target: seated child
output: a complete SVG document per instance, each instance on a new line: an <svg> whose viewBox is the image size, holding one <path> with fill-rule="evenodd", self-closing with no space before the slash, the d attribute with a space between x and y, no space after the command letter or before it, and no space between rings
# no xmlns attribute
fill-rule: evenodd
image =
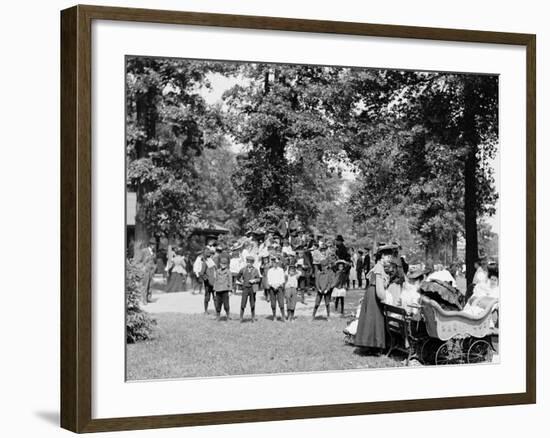
<svg viewBox="0 0 550 438"><path fill-rule="evenodd" d="M361 298L357 307L354 318L346 327L343 331L345 335L344 343L348 344L353 345L355 336L357 332L359 318L361 310L363 298Z"/></svg>
<svg viewBox="0 0 550 438"><path fill-rule="evenodd" d="M428 271L422 269L418 269L411 272L407 275L407 280L404 284L401 294L401 306L406 310L408 314L415 316L419 314L419 309L417 306L419 305L421 296L419 292L418 293L420 283L423 281Z"/></svg>
<svg viewBox="0 0 550 438"><path fill-rule="evenodd" d="M473 294L464 307L462 311L474 316L482 314L486 310L488 306L493 304L495 299L499 300L499 283L498 268L488 268L489 281L485 283L479 283L475 285ZM498 317L496 309L492 322L496 327L498 322ZM494 308L499 305L498 304L498 301Z"/></svg>

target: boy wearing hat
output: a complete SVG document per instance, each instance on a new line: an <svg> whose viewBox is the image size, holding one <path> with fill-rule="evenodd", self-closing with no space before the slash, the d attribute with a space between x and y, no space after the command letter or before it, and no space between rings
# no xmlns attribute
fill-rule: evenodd
<svg viewBox="0 0 550 438"><path fill-rule="evenodd" d="M272 321L276 321L276 305L278 303L283 323L285 321L284 302L284 294L285 274L283 269L281 266L281 261L278 256L275 260L275 264L268 270L267 277L267 281L269 288L270 299L273 317Z"/></svg>
<svg viewBox="0 0 550 438"><path fill-rule="evenodd" d="M316 289L317 293L312 317L312 320L315 320L316 313L320 304L323 298L325 303L326 309L327 321L330 320L330 305L331 293L334 280L334 274L332 270L327 267L327 261L323 260L319 267L319 271L316 277L315 282Z"/></svg>
<svg viewBox="0 0 550 438"><path fill-rule="evenodd" d="M293 264L288 267L288 271L286 275L285 290L285 297L287 308L287 319L292 322L295 318L294 316L295 308L297 300L297 294L298 282L302 272L296 269L296 266Z"/></svg>
<svg viewBox="0 0 550 438"><path fill-rule="evenodd" d="M216 296L215 304L216 308L216 315L218 322L221 318L221 313L222 303L226 314L226 320L230 320L229 294L232 289L232 277L231 272L229 269L229 260L227 256L220 256L219 261L219 267L215 272L214 289Z"/></svg>
<svg viewBox="0 0 550 438"><path fill-rule="evenodd" d="M252 322L255 322L255 308L256 294L261 278L259 271L253 265L255 261L254 256L246 256L246 266L241 269L238 276L242 283L242 292L240 316L240 321L244 322L244 312L249 298L250 300L250 305Z"/></svg>
<svg viewBox="0 0 550 438"><path fill-rule="evenodd" d="M216 300L214 290L214 283L216 275L216 267L215 263L212 259L211 255L212 255L211 251L207 248L205 248L204 253L203 260L200 277L203 280L205 293L204 300L204 313L208 315L208 308L211 295L215 305Z"/></svg>

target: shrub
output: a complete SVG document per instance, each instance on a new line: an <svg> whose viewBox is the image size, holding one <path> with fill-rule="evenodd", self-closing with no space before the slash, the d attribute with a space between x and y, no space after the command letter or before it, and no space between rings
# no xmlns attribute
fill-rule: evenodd
<svg viewBox="0 0 550 438"><path fill-rule="evenodd" d="M140 341L151 339L153 332L153 328L156 324L156 320L140 307L140 299L144 285L143 284L143 273L133 261L127 260L126 265L126 331L127 343L134 343Z"/></svg>

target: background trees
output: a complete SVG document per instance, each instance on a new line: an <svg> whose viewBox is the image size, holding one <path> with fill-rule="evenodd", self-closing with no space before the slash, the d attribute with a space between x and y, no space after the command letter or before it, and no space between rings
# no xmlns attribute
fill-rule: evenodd
<svg viewBox="0 0 550 438"><path fill-rule="evenodd" d="M136 243L144 242L151 236L184 236L190 227L204 220L226 225L238 237L248 228L276 222L284 212L297 213L307 227L324 234L343 234L350 240L369 244L398 239L409 253L421 258L439 259L443 248L455 259L459 238L465 238L468 279L473 275L473 262L478 256L480 235L487 236L482 244L491 248L495 239L488 231L479 232L481 220L495 213L497 197L493 173L498 137L498 77L486 75L355 69L338 67L231 63L139 58L129 58L127 75L128 97L127 155L129 187L137 192ZM203 95L215 73L234 80L219 103L207 104Z"/></svg>
<svg viewBox="0 0 550 438"><path fill-rule="evenodd" d="M320 211L319 202L335 200L338 190L331 185L334 172L332 158L337 148L334 141L335 132L332 128L330 114L326 109L326 103L332 91L332 84L342 69L325 67L255 64L243 64L238 73L246 78L246 87L239 83L225 93L224 100L228 110L228 128L235 141L243 146L243 152L239 159L239 166L233 178L234 185L245 200L245 204L252 214L256 215L268 209L278 209L299 215L305 225L312 225Z"/></svg>
<svg viewBox="0 0 550 438"><path fill-rule="evenodd" d="M357 125L364 124L363 130L377 129L369 148L363 149L359 162L363 184L360 191L352 199L352 211L357 218L377 216L382 217L392 211L391 206L400 206L399 210L410 219L412 230L418 234L425 249L426 257L434 257L441 246L451 242L456 250L457 235L464 235L466 242L467 281L473 277L473 264L478 255L477 228L478 217L494 214L497 195L495 188L492 161L495 157L498 138L498 78L494 76L419 72L393 72L382 73L378 82L356 83L362 93L362 110L357 115Z"/></svg>
<svg viewBox="0 0 550 438"><path fill-rule="evenodd" d="M165 58L128 57L127 62L127 112L126 140L127 148L127 184L129 189L135 191L137 201L135 243L136 247L148 242L151 236L164 236L169 237L183 235L193 224L193 218L200 215L201 196L199 177L194 161L205 148L216 148L219 143L219 115L216 108L207 106L200 92L201 87L208 87L207 73L224 68L220 64Z"/></svg>

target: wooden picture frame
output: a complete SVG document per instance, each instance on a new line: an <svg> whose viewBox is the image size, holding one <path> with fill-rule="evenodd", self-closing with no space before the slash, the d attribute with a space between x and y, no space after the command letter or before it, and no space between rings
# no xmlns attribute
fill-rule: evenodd
<svg viewBox="0 0 550 438"><path fill-rule="evenodd" d="M535 141L536 81L535 77L536 37L530 34L493 32L281 18L88 6L76 6L61 12L61 426L75 432L90 432L265 421L448 409L536 403L536 160ZM516 45L526 47L526 162L527 166L526 221L526 391L522 393L342 404L188 414L92 419L92 256L92 197L91 116L92 98L91 83L92 43L91 26L93 20L106 20L272 30L342 34L365 36Z"/></svg>

